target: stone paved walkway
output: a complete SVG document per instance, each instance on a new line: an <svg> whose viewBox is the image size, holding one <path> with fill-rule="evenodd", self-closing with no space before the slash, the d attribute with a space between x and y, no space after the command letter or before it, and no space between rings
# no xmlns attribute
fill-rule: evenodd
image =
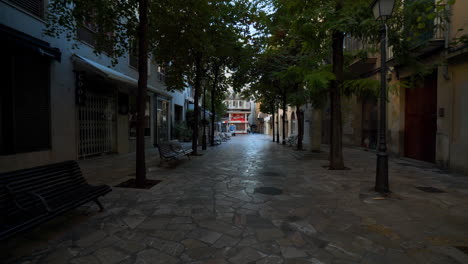
<svg viewBox="0 0 468 264"><path fill-rule="evenodd" d="M71 263L75 264L150 263L230 263L234 264L301 263L468 263L468 177L447 174L433 167L399 159L390 161L390 180L393 193L389 198L382 198L370 191L374 183L375 167L375 154L355 149L345 149L346 165L351 169L346 171L330 171L322 167L327 164L326 153L299 152L271 142L269 137L261 135L235 136L231 141L210 149L204 155L168 168L156 168L151 162L149 178L164 180L150 190L137 190L116 188L102 200L107 211L99 213L94 205L84 206L39 228L23 237L17 237L1 245L0 261L8 263ZM274 187L283 191L280 195L266 195L255 192L256 187ZM438 188L445 193L429 193L416 189L417 186ZM83 164L90 178L96 177L90 164ZM129 174L122 168L121 175ZM107 172L101 167L98 171ZM111 176L112 181L119 180Z"/></svg>

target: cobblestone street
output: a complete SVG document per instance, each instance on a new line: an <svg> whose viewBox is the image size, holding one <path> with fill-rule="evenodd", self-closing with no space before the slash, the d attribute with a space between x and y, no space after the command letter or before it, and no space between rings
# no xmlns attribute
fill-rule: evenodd
<svg viewBox="0 0 468 264"><path fill-rule="evenodd" d="M230 141L209 149L202 155L159 167L155 152L149 153L148 178L163 181L149 190L116 188L102 199L105 211L100 213L95 205L84 206L50 222L21 237L15 237L2 246L1 263L45 263L102 264L125 263L230 263L234 264L313 263L390 263L468 263L468 177L444 172L432 166L403 159L391 159L389 165L390 188L394 192L388 197L381 197L372 191L375 174L375 153L350 148L344 151L345 163L349 170L332 172L324 167L328 164L326 152L318 153L299 151L271 142L271 138L263 135L234 136ZM92 183L114 184L131 177L133 154L120 159L102 158L80 162L85 175ZM415 187L434 187L441 192L426 192Z"/></svg>

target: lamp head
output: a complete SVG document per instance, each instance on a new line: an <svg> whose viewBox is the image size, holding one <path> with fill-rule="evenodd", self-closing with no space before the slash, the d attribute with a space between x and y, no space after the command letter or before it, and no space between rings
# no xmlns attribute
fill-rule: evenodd
<svg viewBox="0 0 468 264"><path fill-rule="evenodd" d="M395 0L374 0L371 6L373 11L374 15L375 18L381 20L385 20L392 15L395 3Z"/></svg>

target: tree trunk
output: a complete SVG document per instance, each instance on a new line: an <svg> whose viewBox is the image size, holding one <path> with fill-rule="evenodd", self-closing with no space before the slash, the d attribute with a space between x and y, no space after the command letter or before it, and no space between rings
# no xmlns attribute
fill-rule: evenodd
<svg viewBox="0 0 468 264"><path fill-rule="evenodd" d="M217 83L218 79L219 69L217 65L215 65L214 80L213 85L211 91L211 110L212 114L211 119L211 127L210 142L211 146L214 146L215 145L214 141L215 125L215 102Z"/></svg>
<svg viewBox="0 0 468 264"><path fill-rule="evenodd" d="M336 170L345 169L342 151L342 124L341 101L340 91L343 80L343 67L344 63L343 50L344 33L340 31L335 31L332 35L333 63L333 72L337 79L331 83L330 91L331 113L331 118L330 161L330 170ZM337 6L337 10L341 9L341 5Z"/></svg>
<svg viewBox="0 0 468 264"><path fill-rule="evenodd" d="M192 145L193 153L192 151L193 156L198 154L197 150L198 148L198 126L200 114L199 102L200 92L202 68L201 62L202 58L201 54L197 54L195 60L196 74L195 79L194 112L194 122L193 126Z"/></svg>
<svg viewBox="0 0 468 264"><path fill-rule="evenodd" d="M279 145L280 142L280 138L279 133L280 128L278 127L280 127L279 116L279 109L275 109L277 114L276 120L277 118L276 125L276 141Z"/></svg>
<svg viewBox="0 0 468 264"><path fill-rule="evenodd" d="M275 142L275 110L274 112L275 108L273 106L272 110L273 108L272 115L272 138L273 140L271 141Z"/></svg>
<svg viewBox="0 0 468 264"><path fill-rule="evenodd" d="M300 109L300 106L297 106L296 113L297 114L298 130L297 148L298 150L302 150L303 148L303 136L304 132L303 127L303 110Z"/></svg>
<svg viewBox="0 0 468 264"><path fill-rule="evenodd" d="M148 29L148 0L139 0L139 20L140 22L138 28L138 70L139 76L138 80L137 101L137 116L136 161L136 173L135 186L139 188L145 187L146 181L145 150L145 136L144 138L145 124L144 119L145 115L147 83L148 79L147 59L148 55L148 41L147 37Z"/></svg>
<svg viewBox="0 0 468 264"><path fill-rule="evenodd" d="M286 128L285 123L287 111L286 108L286 94L283 94L283 100L282 105L283 109L282 122L282 144L285 145L286 143L286 137L285 132L286 134Z"/></svg>
<svg viewBox="0 0 468 264"><path fill-rule="evenodd" d="M322 138L322 110L320 109L312 108L312 116L310 124L310 131L311 151L314 152L320 152L321 150Z"/></svg>

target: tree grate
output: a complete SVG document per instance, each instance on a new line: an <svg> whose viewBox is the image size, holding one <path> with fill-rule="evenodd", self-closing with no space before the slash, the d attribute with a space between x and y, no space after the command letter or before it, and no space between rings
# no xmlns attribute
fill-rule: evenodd
<svg viewBox="0 0 468 264"><path fill-rule="evenodd" d="M259 187L254 189L254 193L258 193L268 195L279 195L283 193L284 192L280 189L272 187Z"/></svg>
<svg viewBox="0 0 468 264"><path fill-rule="evenodd" d="M467 255L468 255L468 247L464 246L456 246L454 247L461 251Z"/></svg>
<svg viewBox="0 0 468 264"><path fill-rule="evenodd" d="M146 179L145 182L144 186L140 187L136 187L136 184L135 179L130 179L128 180L123 182L117 185L115 185L115 187L128 188L148 189L149 189L158 184L162 181L160 180L154 180Z"/></svg>
<svg viewBox="0 0 468 264"><path fill-rule="evenodd" d="M421 186L417 186L419 187L415 187L415 188L425 192L432 193L444 193L446 192L442 190L437 188L431 187Z"/></svg>

